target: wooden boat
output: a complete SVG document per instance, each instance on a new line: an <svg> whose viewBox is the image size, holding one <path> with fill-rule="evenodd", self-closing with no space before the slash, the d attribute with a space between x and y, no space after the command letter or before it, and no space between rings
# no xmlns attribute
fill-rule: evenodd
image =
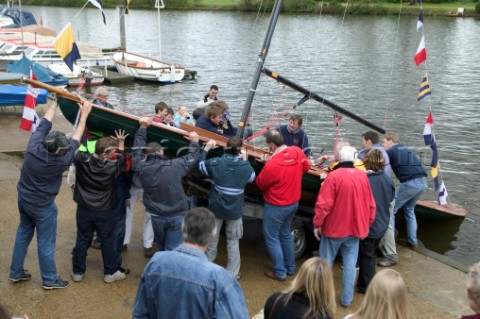
<svg viewBox="0 0 480 319"><path fill-rule="evenodd" d="M113 56L113 60L119 73L135 77L136 79L155 82L163 83L167 84L181 81L185 75L185 69L177 65L161 61L148 57L132 53L120 51L115 53Z"/></svg>
<svg viewBox="0 0 480 319"><path fill-rule="evenodd" d="M242 136L258 82L259 76L263 73L295 89L305 96L296 105L311 99L323 104L383 134L383 129L363 119L318 95L263 67L268 48L276 21L281 7L281 0L276 0L274 6L266 38L258 59L255 73L245 105L238 129L238 134ZM314 206L320 187L320 174L323 168L314 166L304 176L302 180L302 193L299 209L292 224L292 232L296 256L301 256L307 247L306 230L312 219ZM182 123L180 129L154 123L147 129L147 140L160 142L164 146L166 155L171 156L179 156L189 143L185 137L192 131L198 132L201 141L205 142L214 138L219 146L226 146L226 138L210 132ZM113 135L115 130L124 129L132 138L139 126L137 117L120 111L94 106L87 120L87 127L92 130L97 130ZM427 218L433 220L441 219L462 218L468 213L465 209L450 205L440 205L432 201L418 200L415 211L419 218ZM263 202L261 193L254 183L247 185L246 191L245 216L261 217L262 211L261 206ZM74 102L80 99L74 95L66 95L63 91L58 91L59 103L62 112L69 122L74 123L78 112L78 105ZM264 164L261 157L268 152L245 143L249 160L258 175ZM190 174L188 182L199 188L209 188L198 175ZM222 149L216 149L208 156L218 156L222 155Z"/></svg>
<svg viewBox="0 0 480 319"><path fill-rule="evenodd" d="M48 67L51 71L62 75L67 78L68 82L68 86L74 87L83 86L95 86L102 85L104 81L104 76L97 72L91 70L87 68L76 65L74 65L73 72L70 70L66 64L62 62L63 63L57 63L49 64Z"/></svg>

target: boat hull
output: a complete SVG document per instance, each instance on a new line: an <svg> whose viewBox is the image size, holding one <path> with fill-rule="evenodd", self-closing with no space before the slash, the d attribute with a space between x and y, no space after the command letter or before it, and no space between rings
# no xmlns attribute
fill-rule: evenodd
<svg viewBox="0 0 480 319"><path fill-rule="evenodd" d="M125 52L118 52L113 55L113 60L119 73L134 77L140 80L163 83L173 83L181 81L185 75L185 68L173 64L164 62L147 57Z"/></svg>
<svg viewBox="0 0 480 319"><path fill-rule="evenodd" d="M183 124L181 129L153 122L147 131L147 141L158 141L165 149L165 155L174 157L182 155L188 148L189 142L186 138L190 131L196 131L200 136L201 141L205 142L212 138L211 133L205 131L189 125ZM139 127L138 121L139 117L116 110L94 106L87 120L87 126L90 130L103 132L108 135L113 135L116 130L121 129L126 131L129 135L129 143L132 144L134 135ZM462 218L468 214L466 210L454 205L440 205L434 202L420 199L415 208L415 213L419 219L440 220ZM320 168L313 167L302 179L302 193L300 205L304 214L312 216L315 204L320 187ZM68 121L74 124L78 110L78 105L70 100L59 98L59 104L62 112ZM267 152L246 144L250 162L254 168L258 175L265 164L260 160L262 154ZM247 186L245 192L251 202L263 203L261 193L254 182ZM219 146L225 145L226 138L213 134ZM193 183L202 183L201 177L194 173L190 176ZM214 151L209 153L209 156L218 156L222 154L221 147Z"/></svg>

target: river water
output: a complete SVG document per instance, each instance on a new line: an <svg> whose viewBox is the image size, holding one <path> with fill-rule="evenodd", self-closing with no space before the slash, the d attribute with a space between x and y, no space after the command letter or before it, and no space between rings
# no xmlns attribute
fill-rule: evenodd
<svg viewBox="0 0 480 319"><path fill-rule="evenodd" d="M402 143L416 151L428 167L431 159L431 150L424 145L422 133L430 107L433 113L442 176L448 190L450 202L458 204L469 210L468 218L446 223L420 223L419 236L428 248L468 265L480 260L480 210L478 202L480 171L479 165L480 149L479 113L480 101L480 67L478 56L480 49L480 21L470 18L424 17L424 30L428 60L417 68L413 61L422 33L416 31L417 17L342 17L318 15L280 15L265 66L381 127L399 132ZM211 83L219 86L219 97L228 103L234 120L238 119L247 97L259 50L262 46L270 12L248 13L185 11L161 11L161 58L166 61L176 63L198 72L198 79L168 86L135 83L110 87L110 98L122 105L129 105L124 109L138 115L152 113L155 104L162 100L175 108L184 103L192 112L196 103L206 93ZM281 113L302 97L297 93L262 75L256 94L251 117L253 130L261 129L270 118ZM106 10L107 26L103 25L100 12L95 8L85 9L72 23L76 40L106 47L117 47L120 43L118 15L114 9ZM132 10L126 21L127 50L159 57L159 37L156 11ZM333 119L334 111L312 100L297 108L304 118L304 128L317 155L323 148L326 153L332 152L336 129ZM42 7L28 7L39 20L41 16L45 25L58 31L78 13L79 9ZM361 135L367 128L345 117L341 125L341 137L361 148ZM428 71L432 96L417 103L417 95L423 74ZM431 179L427 198L436 198ZM263 146L259 138L257 146Z"/></svg>

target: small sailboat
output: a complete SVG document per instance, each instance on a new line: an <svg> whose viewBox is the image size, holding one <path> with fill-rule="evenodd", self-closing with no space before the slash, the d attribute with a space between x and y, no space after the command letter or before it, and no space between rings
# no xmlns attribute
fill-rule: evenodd
<svg viewBox="0 0 480 319"><path fill-rule="evenodd" d="M67 78L68 82L68 86L74 87L83 86L95 86L102 85L104 81L104 76L97 72L92 71L87 68L76 65L74 65L72 72L65 63L53 63L48 65L49 69L54 72L62 75Z"/></svg>
<svg viewBox="0 0 480 319"><path fill-rule="evenodd" d="M113 56L113 60L119 73L135 77L137 79L147 81L157 82L165 84L178 82L182 80L185 75L185 68L181 67L177 65L157 60L149 57L127 52L116 52Z"/></svg>

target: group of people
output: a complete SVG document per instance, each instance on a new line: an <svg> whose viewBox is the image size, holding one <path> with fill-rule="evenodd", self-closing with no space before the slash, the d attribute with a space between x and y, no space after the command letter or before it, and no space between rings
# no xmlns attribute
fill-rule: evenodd
<svg viewBox="0 0 480 319"><path fill-rule="evenodd" d="M54 258L57 218L57 208L54 200L59 191L64 171L74 164L75 176L73 199L77 204L76 221L77 231L76 242L72 252L72 280L79 283L86 273L86 257L95 231L101 246L104 282L109 283L125 279L130 270L122 266L121 250L130 241L133 206L137 197L141 196L145 212L144 244L146 256L152 257L142 274L133 311L134 318L248 317L246 303L239 283L241 263L239 241L243 235L242 219L245 187L254 181L263 194L263 236L273 266L264 272L265 276L282 282L295 274L295 258L290 229L301 198L302 177L310 168L312 155L305 132L301 129L302 118L299 114L292 115L288 125L264 133L264 141L270 153L263 156L264 167L257 176L244 151L242 138L235 136L235 130L228 118L226 102L215 100L219 88L213 85L204 99L205 114L199 116L195 125L211 132L229 137L222 156L208 158L207 154L218 146L212 139L200 150L198 133L192 132L188 137L190 143L185 155L172 159L165 156L162 144L147 141L147 129L154 122L168 123L174 118L164 102L155 105L156 117L141 117L131 153L125 151L126 132L117 131L115 137L104 137L97 140L93 154L77 151L92 104L84 99L79 104L81 115L71 140L60 132L50 130L57 103L50 100L43 119L29 141L17 188L20 223L17 231L10 272L10 280L14 283L31 280L31 275L23 268L28 246L37 231L38 253L43 288L48 290L67 287L69 283L58 276ZM414 248L418 245L414 207L417 200L426 189L426 173L416 155L400 143L397 133L389 132L383 136L383 149L377 133L369 131L363 135L364 150L360 152L346 143L335 151L334 160L318 194L313 221L314 234L320 241L318 258L311 258L303 264L287 290L270 296L265 306L266 318L281 318L333 318L336 308L331 267L339 252L343 262L341 305L348 308L353 301L357 262L360 268L355 290L366 295L361 308L347 318L406 318L406 286L397 271L388 269L375 274L376 252L380 246L385 257L377 266L390 266L398 262L393 235L395 216L399 209L404 209L407 222L408 244ZM208 208L190 208L181 180L192 168L196 168L212 181ZM211 262L216 258L220 230L225 223L228 261L225 269ZM108 92L99 90L97 102L107 107ZM474 306L480 301L477 284L469 295ZM401 183L397 193L389 174L391 168ZM160 251L153 256L153 240ZM129 171L131 183L123 181ZM472 286L478 283L478 270ZM357 155L364 161L359 165Z"/></svg>

